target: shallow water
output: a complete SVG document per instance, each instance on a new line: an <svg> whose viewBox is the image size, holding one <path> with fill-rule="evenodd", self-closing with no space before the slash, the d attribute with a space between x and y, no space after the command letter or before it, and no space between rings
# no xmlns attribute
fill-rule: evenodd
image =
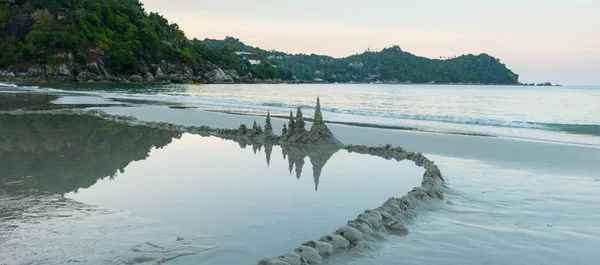
<svg viewBox="0 0 600 265"><path fill-rule="evenodd" d="M112 123L87 116L37 115L18 116L0 115L0 129L1 157L6 158L0 174L0 190L7 194L0 203L3 214L0 218L0 225L9 228L0 237L0 256L7 257L8 264L44 263L59 264L73 260L114 264L125 262L152 264L162 259L168 259L170 264L252 264L264 257L289 251L305 241L318 238L333 231L366 209L377 207L391 196L402 196L421 182L423 170L410 162L398 162L335 150L305 147L248 145L220 139Z"/></svg>
<svg viewBox="0 0 600 265"><path fill-rule="evenodd" d="M433 206L429 211L423 211L419 219L408 227L412 233L404 238L391 238L386 244L373 258L359 259L347 264L396 264L400 260L405 264L566 264L578 264L587 265L598 264L600 256L597 250L600 240L600 205L599 198L600 184L597 173L567 175L553 172L551 168L544 170L514 170L498 167L475 160L468 160L437 156L429 156L440 164L451 188L446 194L446 199L453 203L442 207Z"/></svg>

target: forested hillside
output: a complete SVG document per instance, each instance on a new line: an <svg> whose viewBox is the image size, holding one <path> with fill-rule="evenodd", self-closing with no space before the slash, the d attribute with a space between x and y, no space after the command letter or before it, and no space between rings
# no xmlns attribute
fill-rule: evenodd
<svg viewBox="0 0 600 265"><path fill-rule="evenodd" d="M288 54L283 52L269 51L249 46L232 37L224 40L206 40L202 41L208 46L214 48L220 45L240 50L249 51L261 54L282 69L292 72L298 79L305 80L322 79L329 82L368 82L429 83L463 83L486 84L518 84L518 75L514 73L497 59L487 54L474 55L470 54L450 59L432 59L416 56L403 50L398 46L389 47L378 52L370 51L342 58L334 58L329 56L310 54Z"/></svg>
<svg viewBox="0 0 600 265"><path fill-rule="evenodd" d="M206 61L228 70L236 70L238 75L242 76L250 73L259 78L291 78L291 74L265 65L252 66L239 59L232 50L224 46L217 49L209 49L203 44L195 40L189 40L176 24L170 22L158 13L145 11L139 0L17 0L16 4L6 5L0 4L0 69L24 63L60 64L61 56L56 55L66 51L72 53L77 63L86 64L98 59L102 59L102 64L114 74L134 74L143 72L143 68L163 61L192 68L201 66Z"/></svg>
<svg viewBox="0 0 600 265"><path fill-rule="evenodd" d="M276 51L269 51L246 45L237 39L228 37L223 40L206 39L202 41L188 39L178 26L157 13L145 11L141 2L137 0L17 0L13 1L1 0L0 7L0 79L21 78L85 82L174 82L179 83L202 82L277 82L283 80L299 80L313 82L360 82L518 84L518 77L497 59L486 54L461 56L453 59L441 60L418 57L395 46L377 52L369 51L343 58L333 58L328 56L299 54L294 55ZM237 51L249 52L260 60L260 64L254 64L234 53Z"/></svg>

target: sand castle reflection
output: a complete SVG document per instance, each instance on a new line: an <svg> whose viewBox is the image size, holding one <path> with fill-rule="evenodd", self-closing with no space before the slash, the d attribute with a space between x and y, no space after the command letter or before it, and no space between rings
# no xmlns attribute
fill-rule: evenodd
<svg viewBox="0 0 600 265"><path fill-rule="evenodd" d="M134 126L118 123L87 115L52 115L40 114L16 115L0 114L0 185L10 184L11 189L34 189L61 195L94 185L100 179L115 177L119 172L123 174L126 168L131 162L145 160L153 148L162 148L171 143L173 139L181 137L182 133L171 130L158 129L145 126ZM317 191L322 169L326 163L340 148L330 146L326 147L284 144L278 146L253 139L235 140L241 148L251 148L256 155L264 151L266 158L266 165L270 166L273 150L281 148L284 158L288 160L290 175L295 168L295 176L300 179L307 156L312 164L315 189Z"/></svg>
<svg viewBox="0 0 600 265"><path fill-rule="evenodd" d="M291 144L283 144L278 146L281 148L283 159L288 161L290 175L294 172L297 179L300 179L305 163L305 158L309 158L313 171L313 177L315 185L315 191L318 191L318 187L323 167L332 156L340 150L337 146L332 146L296 145ZM258 141L249 143L247 140L233 140L238 142L239 145L243 150L250 146L256 156L263 148L264 150L267 166L270 166L272 154L274 148L274 144L259 142Z"/></svg>

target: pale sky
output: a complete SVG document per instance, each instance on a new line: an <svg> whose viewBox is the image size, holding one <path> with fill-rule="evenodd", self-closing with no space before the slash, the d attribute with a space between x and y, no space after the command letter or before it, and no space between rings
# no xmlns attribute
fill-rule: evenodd
<svg viewBox="0 0 600 265"><path fill-rule="evenodd" d="M505 0L501 1L469 0L312 0L141 0L148 12L159 12L173 23L177 23L190 39L235 37L250 45L269 50L273 49L290 53L311 53L342 57L365 51L398 45L404 50L420 56L435 58L472 53L487 53L498 58L520 76L520 82L539 82L548 81L565 85L600 85L600 0Z"/></svg>

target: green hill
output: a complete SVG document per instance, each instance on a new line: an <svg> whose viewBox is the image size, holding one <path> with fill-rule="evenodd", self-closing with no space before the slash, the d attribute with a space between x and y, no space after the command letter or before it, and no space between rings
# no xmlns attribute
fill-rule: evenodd
<svg viewBox="0 0 600 265"><path fill-rule="evenodd" d="M336 82L449 83L518 84L518 75L509 70L497 59L486 54L461 56L453 59L441 60L419 57L404 51L395 46L376 52L369 51L343 58L335 58L321 55L291 54L275 51L269 51L246 45L237 39L229 37L223 40L189 40L176 24L171 23L158 13L146 12L139 0L17 0L0 2L0 79L20 78L40 81L45 80L88 82L175 82L179 83L202 82L266 82L270 80L292 80L294 75L298 80ZM235 54L236 50L248 52L261 59L261 63L253 65L247 60Z"/></svg>
<svg viewBox="0 0 600 265"><path fill-rule="evenodd" d="M236 50L245 51L259 54L281 69L292 72L299 80L312 80L319 78L329 82L374 82L378 81L396 83L462 83L485 84L518 84L518 75L514 73L497 59L487 54L473 55L463 55L455 58L442 60L420 57L404 51L398 45L386 48L378 52L366 51L361 54L354 55L342 58L335 58L328 56L312 54L289 54L282 52L265 50L247 45L235 38L229 37L223 40L207 39L201 42L211 49L219 47L229 47Z"/></svg>

